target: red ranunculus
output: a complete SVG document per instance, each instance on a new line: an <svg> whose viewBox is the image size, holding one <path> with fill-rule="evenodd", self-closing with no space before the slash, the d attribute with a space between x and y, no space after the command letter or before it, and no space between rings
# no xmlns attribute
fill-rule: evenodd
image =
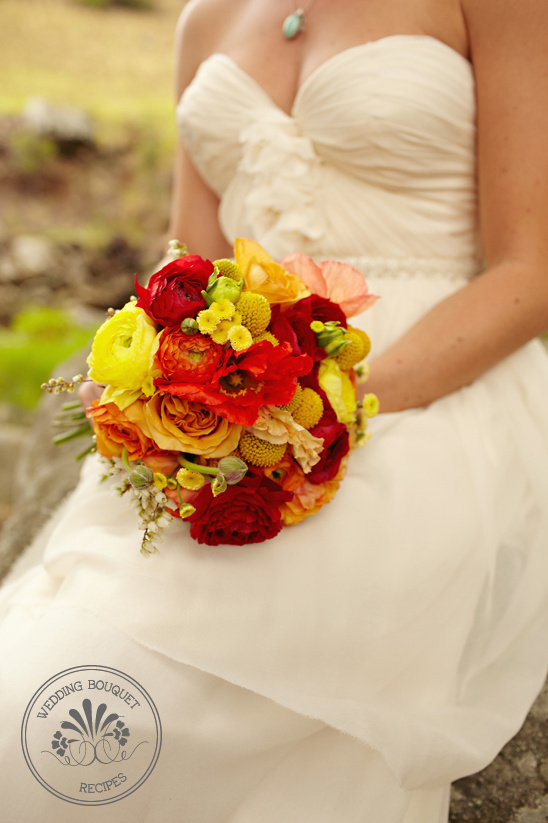
<svg viewBox="0 0 548 823"><path fill-rule="evenodd" d="M307 354L294 355L288 342L275 346L268 341L261 341L240 352L225 352L227 359L224 366L218 370L216 379L206 383L170 382L163 380L155 381L162 391L202 403L219 415L236 424L250 426L256 421L259 407L264 404L281 405L290 402L296 390L297 379L308 372L312 366L311 358Z"/></svg>
<svg viewBox="0 0 548 823"><path fill-rule="evenodd" d="M176 328L163 331L160 337L158 349L155 358L155 363L162 373L163 379L155 381L159 385L163 385L166 381L175 383L188 381L202 383L212 380L225 360L222 346L215 343L210 337L200 334L188 335Z"/></svg>
<svg viewBox="0 0 548 823"><path fill-rule="evenodd" d="M138 297L137 306L143 309L155 322L165 326L178 326L186 318L195 317L198 312L205 308L205 302L201 292L207 288L208 280L214 268L212 263L196 255L188 255L169 263L159 271L152 275L146 288L134 282Z"/></svg>
<svg viewBox="0 0 548 823"><path fill-rule="evenodd" d="M314 484L321 484L331 480L337 475L342 458L350 451L349 435L345 425L336 421L321 423L310 430L311 434L324 440L324 447L319 461L306 476L307 481Z"/></svg>
<svg viewBox="0 0 548 823"><path fill-rule="evenodd" d="M326 354L323 348L317 344L315 335L310 327L311 321L318 320L324 322L331 321L338 321L342 327L347 328L347 321L345 315L337 305L326 298L313 294L290 306L276 307L273 313L269 328L278 339L288 339L293 345L294 351L308 353L316 363L325 358ZM287 330L292 329L292 333Z"/></svg>
<svg viewBox="0 0 548 823"><path fill-rule="evenodd" d="M248 472L239 484L231 486L217 497L213 497L209 483L191 500L197 511L187 520L191 523L190 534L198 543L210 545L228 544L239 545L262 542L277 535L283 524L281 519L279 507L292 498L292 493L284 491L275 483L261 473Z"/></svg>

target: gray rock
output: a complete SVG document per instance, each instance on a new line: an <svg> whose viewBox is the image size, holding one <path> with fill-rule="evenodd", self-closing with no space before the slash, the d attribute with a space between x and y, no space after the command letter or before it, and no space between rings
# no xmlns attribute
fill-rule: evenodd
<svg viewBox="0 0 548 823"><path fill-rule="evenodd" d="M27 104L23 113L23 124L26 129L38 135L51 138L55 141L62 143L93 144L95 137L95 130L92 120L85 112L72 107L55 105L42 98L33 98Z"/></svg>
<svg viewBox="0 0 548 823"><path fill-rule="evenodd" d="M14 238L11 243L11 262L19 277L24 276L32 277L47 274L54 267L56 260L55 249L53 244L45 238L31 235L21 235Z"/></svg>

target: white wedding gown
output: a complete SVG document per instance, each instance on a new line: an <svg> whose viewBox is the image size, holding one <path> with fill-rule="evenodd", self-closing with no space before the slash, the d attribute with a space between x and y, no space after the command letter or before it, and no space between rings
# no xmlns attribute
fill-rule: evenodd
<svg viewBox="0 0 548 823"><path fill-rule="evenodd" d="M372 441L350 456L348 475L334 500L316 515L257 546L207 548L190 541L187 524L173 524L159 554L144 560L133 510L106 485L98 485L96 460L88 460L80 486L46 530L44 563L5 586L1 627L0 776L3 816L11 822L94 820L139 823L437 823L446 820L450 781L483 768L519 728L546 675L548 657L548 357L535 340L469 386L422 409L380 416L371 423ZM382 299L355 322L369 332L378 354L435 303L462 286L481 269L476 210L474 78L468 61L431 37L396 36L346 50L320 67L300 89L291 116L282 112L249 76L223 54L206 59L177 109L181 133L202 176L221 199L220 219L227 237L253 237L276 257L299 249L317 258L351 259ZM22 716L35 691L59 671L98 663L126 673L147 690L157 707L163 730L161 753L148 779L129 796L91 812L46 790L24 762L21 743Z"/></svg>

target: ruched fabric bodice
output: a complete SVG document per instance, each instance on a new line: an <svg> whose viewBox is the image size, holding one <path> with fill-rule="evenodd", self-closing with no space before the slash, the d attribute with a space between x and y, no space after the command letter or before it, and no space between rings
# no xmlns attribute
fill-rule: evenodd
<svg viewBox="0 0 548 823"><path fill-rule="evenodd" d="M204 180L220 198L220 223L230 243L237 235L256 239L275 257L297 250L316 256L417 257L475 259L479 258L476 206L475 139L475 93L473 73L468 60L432 36L391 36L348 49L326 61L304 82L297 95L290 115L281 110L255 81L227 56L216 53L204 62L178 104L177 119L182 139Z"/></svg>

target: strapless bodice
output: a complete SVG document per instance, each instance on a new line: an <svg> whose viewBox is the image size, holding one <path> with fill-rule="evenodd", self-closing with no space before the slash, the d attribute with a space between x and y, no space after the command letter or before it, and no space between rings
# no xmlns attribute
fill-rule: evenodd
<svg viewBox="0 0 548 823"><path fill-rule="evenodd" d="M229 242L238 235L256 239L276 258L296 249L314 256L346 257L351 256L475 259L479 256L476 205L475 140L475 94L473 72L467 60L440 41L428 36L397 35L347 49L322 64L300 88L290 115L280 109L257 83L226 55L214 54L203 63L178 104L177 118L181 136L202 177L220 198L220 222Z"/></svg>

